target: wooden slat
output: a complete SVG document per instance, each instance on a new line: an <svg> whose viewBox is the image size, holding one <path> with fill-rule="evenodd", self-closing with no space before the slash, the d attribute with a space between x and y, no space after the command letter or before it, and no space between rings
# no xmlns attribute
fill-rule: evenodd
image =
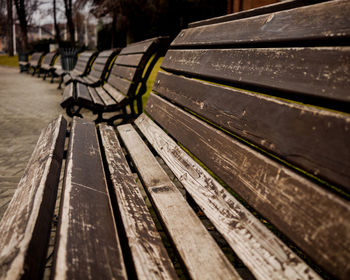
<svg viewBox="0 0 350 280"><path fill-rule="evenodd" d="M116 102L119 103L123 101L126 97L125 95L124 95L119 91L109 84L107 82L103 87Z"/></svg>
<svg viewBox="0 0 350 280"><path fill-rule="evenodd" d="M326 43L333 44L337 39L349 40L350 34L350 2L346 0L330 1L314 5L249 18L206 26L182 30L171 45L174 46L192 46L238 44L242 44L276 42L297 42L299 45L301 41L322 40L333 38Z"/></svg>
<svg viewBox="0 0 350 280"><path fill-rule="evenodd" d="M130 249L134 265L138 279L178 279L170 259L163 244L160 236L144 201L141 193L126 160L116 135L113 128L102 124L99 129L104 150L111 178L116 195L121 218L124 226L128 244Z"/></svg>
<svg viewBox="0 0 350 280"><path fill-rule="evenodd" d="M241 259L251 271L257 279L318 279L319 277L306 265L287 247L264 226L225 189L215 180L197 163L176 144L173 140L143 113L135 122L135 123L153 147L163 159L196 202Z"/></svg>
<svg viewBox="0 0 350 280"><path fill-rule="evenodd" d="M96 131L94 123L88 122L74 117L72 127L62 197L56 248L56 253L54 261L53 278L62 279L123 279L127 278L113 214L108 193Z"/></svg>
<svg viewBox="0 0 350 280"><path fill-rule="evenodd" d="M97 95L96 88L92 87L88 87L89 92L92 100L95 105L100 106L104 106L104 104L102 100L98 94Z"/></svg>
<svg viewBox="0 0 350 280"><path fill-rule="evenodd" d="M62 107L65 108L70 105L71 105L75 98L74 93L74 84L72 83L69 84L64 88L62 101L61 104Z"/></svg>
<svg viewBox="0 0 350 280"><path fill-rule="evenodd" d="M162 68L171 71L175 71L187 74L192 74L200 77L232 83L241 83L256 87L260 87L282 91L287 91L296 95L300 94L345 102L350 102L350 94L348 89L350 82L350 47L324 47L320 48L277 48L255 49L223 49L219 50L215 49L203 50L169 50L162 64Z"/></svg>
<svg viewBox="0 0 350 280"><path fill-rule="evenodd" d="M50 123L47 128L43 130L14 195L0 223L0 279L40 279L44 270L51 224L55 203L64 147L66 127L66 122L62 116L60 116Z"/></svg>
<svg viewBox="0 0 350 280"><path fill-rule="evenodd" d="M239 276L205 228L194 212L186 202L181 193L171 181L140 137L130 125L117 126L119 132L123 141L126 146L155 205L161 218L169 233L192 279L239 279Z"/></svg>
<svg viewBox="0 0 350 280"><path fill-rule="evenodd" d="M299 246L317 263L330 273L335 274L340 278L345 279L349 273L350 245L350 203L342 199L292 171L280 164L264 156L196 118L157 96L150 94L146 109L159 124L197 157L228 185L252 206Z"/></svg>
<svg viewBox="0 0 350 280"><path fill-rule="evenodd" d="M120 54L123 55L129 54L127 55L138 53L145 53L156 40L159 40L157 39L153 38L148 40L143 41L128 45L127 47L123 48Z"/></svg>
<svg viewBox="0 0 350 280"><path fill-rule="evenodd" d="M102 87L97 87L96 90L97 93L106 106L108 106L115 105L115 101L111 97Z"/></svg>
<svg viewBox="0 0 350 280"><path fill-rule="evenodd" d="M92 101L91 97L89 93L88 87L86 85L79 83L77 83L76 86L76 99L77 99L79 103L86 104L84 103L91 104L92 102Z"/></svg>
<svg viewBox="0 0 350 280"><path fill-rule="evenodd" d="M117 65L119 66L114 66L112 71L111 75L115 75L125 79L132 80L135 74L138 69L139 68L125 66Z"/></svg>
<svg viewBox="0 0 350 280"><path fill-rule="evenodd" d="M131 66L137 67L141 61L143 57L143 54L135 54L131 55L119 55L117 58L115 63L118 65Z"/></svg>
<svg viewBox="0 0 350 280"><path fill-rule="evenodd" d="M121 92L126 95L128 95L129 92L132 87L133 83L128 80L120 78L121 77L114 76L110 76L108 80L108 83L113 86Z"/></svg>
<svg viewBox="0 0 350 280"><path fill-rule="evenodd" d="M262 95L258 95L240 90L216 85L163 72L159 72L154 85L153 90L182 106L188 108L201 116L267 150L315 175L342 187L350 191L350 116L317 108L275 99Z"/></svg>
<svg viewBox="0 0 350 280"><path fill-rule="evenodd" d="M212 18L191 23L190 22L188 26L191 28L201 26L218 23L229 21L245 18L271 13L278 12L278 11L287 10L308 5L316 4L316 3L328 1L329 0L288 0L286 1L280 2L273 4L260 7L231 14L223 16Z"/></svg>

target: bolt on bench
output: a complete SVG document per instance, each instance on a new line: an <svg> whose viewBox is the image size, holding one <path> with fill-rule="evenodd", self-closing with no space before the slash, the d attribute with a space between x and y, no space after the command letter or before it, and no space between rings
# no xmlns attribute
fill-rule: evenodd
<svg viewBox="0 0 350 280"><path fill-rule="evenodd" d="M174 266L141 193L133 173L137 172L154 210L186 273L191 279L240 279L242 272L233 265L193 210L198 206L253 276L258 279L317 279L324 276L348 280L350 273L350 159L349 129L350 119L348 111L350 50L347 44L350 32L350 1L331 1L243 19L207 25L201 25L181 31L167 53L146 106L146 111L134 123L113 127L74 118L68 134L65 120L60 116L44 130L12 201L0 224L0 277L36 277L42 271L46 253L45 241L48 236L64 149L65 135L70 135L67 154L52 278L111 279L141 279L176 278ZM189 197L187 201L164 169L169 169L182 185ZM307 255L308 265L302 260ZM265 224L271 222L271 231Z"/></svg>

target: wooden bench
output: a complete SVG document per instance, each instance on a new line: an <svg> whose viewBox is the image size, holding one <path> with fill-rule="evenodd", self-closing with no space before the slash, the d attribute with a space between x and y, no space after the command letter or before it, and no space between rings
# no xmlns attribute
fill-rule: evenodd
<svg viewBox="0 0 350 280"><path fill-rule="evenodd" d="M29 60L28 68L28 72L29 74L32 70L32 76L34 76L36 72L40 67L42 61L45 54L44 52L34 52Z"/></svg>
<svg viewBox="0 0 350 280"><path fill-rule="evenodd" d="M96 122L107 121L111 123L119 118L127 119L128 117L135 116L134 103L137 102L138 112L142 112L142 97L146 90L146 82L153 68L159 57L164 55L169 43L168 37L157 37L128 45L127 47L123 48L113 64L109 76L105 75L106 81L100 87L95 86L99 84L88 77L92 76L97 79L98 74L92 70L90 76L78 78L76 85L72 83L65 88L61 105L66 111L69 116L80 115L80 109L85 108L91 110L98 115ZM117 112L121 110L121 113L107 119L103 118L103 114L109 112ZM100 64L96 70L103 68ZM128 114L126 108L130 109Z"/></svg>
<svg viewBox="0 0 350 280"><path fill-rule="evenodd" d="M61 76L57 73L63 73L64 71L62 67L61 60L61 55L58 55L54 63L49 69L47 75L47 76L51 75L51 78L50 83L53 83L55 78Z"/></svg>
<svg viewBox="0 0 350 280"><path fill-rule="evenodd" d="M17 190L0 224L0 277L23 277L35 279L42 273L50 223L64 150L65 136L69 136L59 220L52 278L80 279L142 279L175 278L179 261L187 276L193 279L238 279L247 277L240 268L243 264L256 279L317 279L321 276L349 280L350 270L350 166L348 94L350 50L346 44L350 34L349 21L350 1L331 1L323 3L237 20L185 29L175 39L165 57L146 107L146 111L134 123L117 126L117 134L113 127L74 118L68 134L65 120L60 116L44 130ZM175 185L168 175L177 177L182 186ZM171 248L178 253L174 263ZM185 190L189 203L180 192ZM207 217L203 224L198 215ZM136 171L142 185L137 184ZM232 256L229 247L237 254Z"/></svg>
<svg viewBox="0 0 350 280"><path fill-rule="evenodd" d="M63 80L66 87L70 83L74 83L74 87L78 83L94 86L98 86L102 84L109 72L111 66L116 57L120 51L120 49L113 49L100 52L92 64L90 72L86 75L82 76L65 76Z"/></svg>
<svg viewBox="0 0 350 280"><path fill-rule="evenodd" d="M58 54L58 52L54 51L56 52L53 52L47 53L43 59L42 63L40 66L40 67L37 72L38 72L38 76L39 78L41 73L44 73L43 80L45 80L47 75L48 75L51 68L54 64L57 58Z"/></svg>
<svg viewBox="0 0 350 280"><path fill-rule="evenodd" d="M57 75L61 77L59 85L58 89L59 88L60 89L65 77L67 81L73 78L75 78L79 76L83 76L87 75L90 71L91 70L91 66L96 58L96 57L98 53L97 52L89 51L85 51L80 54L78 58L77 62L73 70L71 71L67 71L61 67L62 68L58 68L55 72Z"/></svg>

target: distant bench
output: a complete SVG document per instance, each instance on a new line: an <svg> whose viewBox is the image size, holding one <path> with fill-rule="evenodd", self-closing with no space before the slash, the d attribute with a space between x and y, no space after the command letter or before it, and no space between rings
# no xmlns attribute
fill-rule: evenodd
<svg viewBox="0 0 350 280"><path fill-rule="evenodd" d="M126 120L131 117L135 117L135 112L134 105L137 105L138 112L142 113L142 98L147 88L146 83L153 68L159 57L163 56L169 44L169 39L166 37L157 37L131 44L122 49L112 65L108 64L108 71L104 68L106 63L101 61L103 53L99 54L92 68L91 72L88 76L78 77L74 79L74 83L68 83L68 79L65 79L68 84L64 90L61 105L66 111L69 116L80 116L80 109L85 108L91 110L98 115L96 122L107 121L111 123L120 118ZM104 113L116 112L116 114L108 118L104 118Z"/></svg>
<svg viewBox="0 0 350 280"><path fill-rule="evenodd" d="M77 77L82 76L89 74L92 65L97 55L97 52L87 51L80 53L77 62L73 70L71 71L67 71L62 68L62 66L55 70L55 74L60 77L59 89L60 88L61 88L62 83L66 82Z"/></svg>
<svg viewBox="0 0 350 280"><path fill-rule="evenodd" d="M214 227L254 277L258 279L319 279L314 270L334 278L348 279L350 274L350 151L349 106L349 74L350 52L347 44L350 33L350 1L330 1L325 3L209 25L201 25L181 31L166 54L146 106L146 111L132 124L117 126L117 134L112 127L75 118L67 132L66 121L60 116L44 130L17 190L0 224L0 277L22 275L32 279L41 274L45 261L47 241L64 151L65 138L69 137L58 229L54 258L53 278L110 279L141 279L176 278L174 266L161 237L169 239L186 273L193 279L239 279L241 270L235 268L207 230ZM136 171L160 224L156 226L135 177ZM184 187L189 204L165 171L166 166ZM209 227L203 225L192 208L201 210L211 223ZM307 257L312 269L299 256Z"/></svg>

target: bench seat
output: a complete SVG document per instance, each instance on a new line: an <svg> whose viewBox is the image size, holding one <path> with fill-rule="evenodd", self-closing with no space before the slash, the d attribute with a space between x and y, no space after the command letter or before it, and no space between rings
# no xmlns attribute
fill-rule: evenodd
<svg viewBox="0 0 350 280"><path fill-rule="evenodd" d="M350 198L349 91L349 73L350 1L340 0L290 8L283 3L277 4L288 8L251 17L195 26L181 31L171 44L165 56L143 113L133 122L114 127L74 117L69 128L61 115L44 129L17 190L0 224L0 278L40 278L45 265L45 254L61 166L65 167L53 260L52 279L178 279L350 279ZM254 26L251 39L241 28Z"/></svg>

